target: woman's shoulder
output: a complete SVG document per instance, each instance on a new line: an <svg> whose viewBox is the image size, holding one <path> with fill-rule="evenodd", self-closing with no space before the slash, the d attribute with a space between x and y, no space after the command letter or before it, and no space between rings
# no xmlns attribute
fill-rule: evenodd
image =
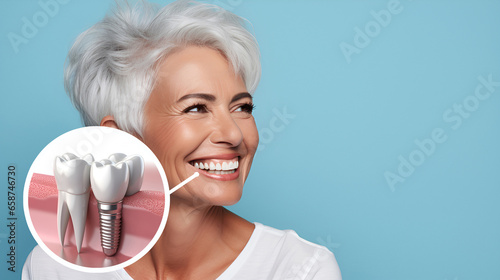
<svg viewBox="0 0 500 280"><path fill-rule="evenodd" d="M285 230L281 230L257 223L255 228L259 227L262 229L261 240L261 244L266 246L273 245L277 249L279 248L280 254L293 255L300 258L305 257L311 257L319 259L331 259L335 260L334 254L324 246L306 240L301 237L293 230L289 229Z"/></svg>
<svg viewBox="0 0 500 280"><path fill-rule="evenodd" d="M259 223L255 223L255 229L253 234L244 250L245 262L239 267L238 272L235 276L252 275L255 277L250 279L326 279L341 280L341 275L334 254L325 247L308 241L302 238L294 230L280 230Z"/></svg>
<svg viewBox="0 0 500 280"><path fill-rule="evenodd" d="M283 251L290 250L298 254L303 254L307 255L312 254L334 254L325 247L306 240L299 236L295 231L290 229L284 230L280 230L269 226L263 225L259 223L255 223L256 227L256 231L260 231L260 244L264 246L271 245L279 247Z"/></svg>

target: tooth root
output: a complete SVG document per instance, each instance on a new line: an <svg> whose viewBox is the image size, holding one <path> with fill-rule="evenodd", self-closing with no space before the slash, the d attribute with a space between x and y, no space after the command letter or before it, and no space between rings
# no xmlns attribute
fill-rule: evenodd
<svg viewBox="0 0 500 280"><path fill-rule="evenodd" d="M195 163L194 166L195 168L199 168L199 167L198 163Z"/></svg>
<svg viewBox="0 0 500 280"><path fill-rule="evenodd" d="M215 167L215 169L219 171L222 170L221 165L220 163L217 163Z"/></svg>
<svg viewBox="0 0 500 280"><path fill-rule="evenodd" d="M228 163L224 162L222 164L222 170L228 170L229 168L228 167Z"/></svg>
<svg viewBox="0 0 500 280"><path fill-rule="evenodd" d="M58 197L58 209L57 222L59 238L62 246L64 245L65 236L70 216L72 221L74 231L75 241L77 248L78 253L80 253L81 247L83 242L83 238L85 229L85 225L88 207L89 196L90 192L85 194L75 195L60 191Z"/></svg>
<svg viewBox="0 0 500 280"><path fill-rule="evenodd" d="M81 247L83 242L83 238L85 229L85 225L87 214L89 197L90 193L89 191L88 193L79 195L66 194L66 201L73 225L74 233L75 237L75 241L77 248L78 253L80 253Z"/></svg>
<svg viewBox="0 0 500 280"><path fill-rule="evenodd" d="M58 201L57 220L57 224L59 239L62 247L63 246L64 248L64 243L66 231L70 215L68 207L66 203L65 192L63 192L59 191L58 196Z"/></svg>

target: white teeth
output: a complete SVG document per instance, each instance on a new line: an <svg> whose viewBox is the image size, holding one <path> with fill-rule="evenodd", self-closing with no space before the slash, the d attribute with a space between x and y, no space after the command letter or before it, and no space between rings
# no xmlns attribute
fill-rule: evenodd
<svg viewBox="0 0 500 280"><path fill-rule="evenodd" d="M72 220L76 245L79 254L82 245L88 206L88 202L90 193L90 171L93 158L91 154L86 155L79 159L75 154L67 153L60 157L56 157L54 165L54 173L58 190L58 200L57 223L59 239L63 247L66 231L70 216Z"/></svg>
<svg viewBox="0 0 500 280"><path fill-rule="evenodd" d="M127 156L126 154L120 153L115 153L108 156L108 159L112 161L114 163L120 162L120 161L124 160Z"/></svg>
<svg viewBox="0 0 500 280"><path fill-rule="evenodd" d="M144 172L144 161L142 157L138 155L132 155L128 156L122 153L116 153L107 157L114 163L118 163L125 162L129 170L129 184L127 189L126 196L130 196L140 191L142 185Z"/></svg>
<svg viewBox="0 0 500 280"><path fill-rule="evenodd" d="M115 163L111 160L109 159L103 159L98 162L104 165L107 165Z"/></svg>
<svg viewBox="0 0 500 280"><path fill-rule="evenodd" d="M231 174L235 172L235 170L225 171L209 170L208 169L208 173L215 174Z"/></svg>
<svg viewBox="0 0 500 280"><path fill-rule="evenodd" d="M219 174L230 174L222 172L220 173L211 172L211 171L233 171L229 173L234 173L235 169L237 169L239 165L238 161L231 162L233 161L225 162L225 161L221 163L219 162L216 163L212 162L209 163L205 162L206 163L200 162L196 162L192 165L196 168L204 170L204 169L210 171L210 172L210 173Z"/></svg>
<svg viewBox="0 0 500 280"><path fill-rule="evenodd" d="M113 203L122 200L127 190L129 181L129 172L127 164L123 162L112 164L104 164L100 162L94 162L92 165L90 176L92 190L97 200L104 202Z"/></svg>

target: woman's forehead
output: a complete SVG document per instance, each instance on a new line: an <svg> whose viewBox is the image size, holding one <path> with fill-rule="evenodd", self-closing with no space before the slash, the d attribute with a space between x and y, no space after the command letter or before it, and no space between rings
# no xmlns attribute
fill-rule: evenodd
<svg viewBox="0 0 500 280"><path fill-rule="evenodd" d="M245 85L240 76L235 74L225 57L215 50L205 47L189 47L169 55L162 63L158 69L157 80L155 91L161 91L167 94L166 98L177 100L186 94L195 93L208 93L216 95L223 93L230 92L238 93L247 91Z"/></svg>

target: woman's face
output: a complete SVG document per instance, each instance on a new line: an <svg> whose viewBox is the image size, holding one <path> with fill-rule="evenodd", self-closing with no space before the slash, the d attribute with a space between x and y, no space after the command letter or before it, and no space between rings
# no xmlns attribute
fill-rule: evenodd
<svg viewBox="0 0 500 280"><path fill-rule="evenodd" d="M145 107L145 124L143 141L158 157L165 171L171 188L175 186L196 172L201 175L173 194L177 198L196 205L204 204L213 205L232 205L240 199L244 183L249 173L252 161L257 148L259 137L252 113L253 105L252 100L241 77L234 73L224 56L217 51L206 47L190 46L169 55L160 66L156 85Z"/></svg>

